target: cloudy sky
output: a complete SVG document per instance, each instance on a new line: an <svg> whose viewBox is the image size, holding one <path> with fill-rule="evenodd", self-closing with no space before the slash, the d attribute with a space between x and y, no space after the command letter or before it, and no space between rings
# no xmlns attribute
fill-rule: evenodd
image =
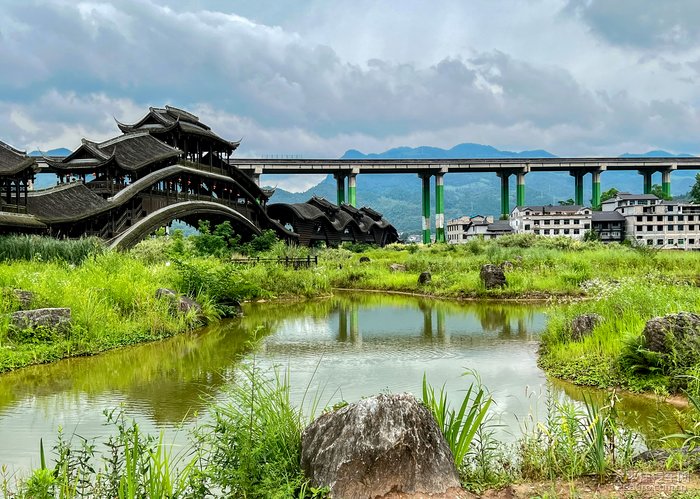
<svg viewBox="0 0 700 499"><path fill-rule="evenodd" d="M75 147L83 136L96 140L117 135L113 117L126 122L141 118L148 106L174 105L193 111L223 137L243 140L239 156L300 155L307 157L338 157L349 147L375 153L398 145L450 147L460 142L477 142L513 150L544 148L558 155L614 155L660 148L673 152L700 153L700 0L433 0L305 0L131 0L82 2L73 0L0 0L0 139L23 149Z"/></svg>

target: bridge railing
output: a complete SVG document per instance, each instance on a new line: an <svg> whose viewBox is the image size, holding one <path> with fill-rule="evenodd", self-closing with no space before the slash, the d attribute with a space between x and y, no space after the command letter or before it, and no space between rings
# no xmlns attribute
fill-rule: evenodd
<svg viewBox="0 0 700 499"><path fill-rule="evenodd" d="M258 257L233 259L229 260L234 263L249 265L256 265L260 263L275 263L283 265L287 268L291 267L295 270L302 268L310 268L318 265L318 256L311 257L310 255L305 258L292 258L288 257L282 258L262 258Z"/></svg>

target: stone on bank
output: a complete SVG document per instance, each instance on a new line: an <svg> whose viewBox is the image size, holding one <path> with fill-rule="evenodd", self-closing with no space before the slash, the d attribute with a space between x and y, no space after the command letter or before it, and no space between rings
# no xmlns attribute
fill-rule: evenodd
<svg viewBox="0 0 700 499"><path fill-rule="evenodd" d="M315 487L330 487L333 498L380 498L388 493L418 494L441 494L460 485L452 454L430 411L410 394L381 394L322 415L307 427L302 434L302 447L301 466Z"/></svg>

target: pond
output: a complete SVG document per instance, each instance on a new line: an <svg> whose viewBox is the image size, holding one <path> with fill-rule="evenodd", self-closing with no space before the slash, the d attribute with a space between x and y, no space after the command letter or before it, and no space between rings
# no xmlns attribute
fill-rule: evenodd
<svg viewBox="0 0 700 499"><path fill-rule="evenodd" d="M226 400L226 386L236 377L242 361L255 363L264 369L289 370L294 403L316 397L325 405L344 400L350 402L382 392L410 392L420 396L423 374L436 388L444 384L455 401L477 374L495 399L494 414L502 438L512 440L530 414L542 419L547 389L556 396L583 400L584 395L603 402L605 393L595 390L584 390L561 383L549 383L536 363L539 339L547 320L544 306L485 303L460 303L405 296L368 293L340 293L330 298L292 303L246 303L243 318L226 321L200 331L159 342L113 351L94 357L69 359L48 365L34 366L0 376L0 463L16 471L39 465L39 442L42 437L47 449L55 442L57 429L89 439L106 433L104 412L121 406L127 415L137 420L144 431L155 433L162 431L181 444L186 441L182 429L205 420L209 400ZM658 415L671 414L671 407L643 397L625 395L619 404L626 424L648 435L664 430ZM263 338L252 348L252 341L255 336Z"/></svg>

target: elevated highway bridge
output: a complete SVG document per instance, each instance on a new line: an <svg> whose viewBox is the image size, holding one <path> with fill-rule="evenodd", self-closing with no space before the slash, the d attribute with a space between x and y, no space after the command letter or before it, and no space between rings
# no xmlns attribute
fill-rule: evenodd
<svg viewBox="0 0 700 499"><path fill-rule="evenodd" d="M228 164L248 174L258 183L261 174L333 174L337 182L337 202L356 206L356 177L360 174L373 174L400 173L417 174L422 183L423 242L430 243L430 195L431 177L435 177L436 241L445 241L444 200L444 174L449 173L495 173L501 179L501 215L506 216L510 215L509 194L510 190L509 181L511 176L516 176L516 205L521 206L525 205L526 174L532 172L567 172L574 177L574 200L577 205L584 205L584 176L590 173L592 184L592 200L594 207L600 204L601 190L600 185L601 175L606 171L625 171L638 172L643 178L643 193L651 194L653 174L660 172L662 177L661 183L664 194L671 196L671 173L676 170L700 170L700 157L614 157L540 158L525 159L521 158L401 159L250 159L233 157L227 160Z"/></svg>

